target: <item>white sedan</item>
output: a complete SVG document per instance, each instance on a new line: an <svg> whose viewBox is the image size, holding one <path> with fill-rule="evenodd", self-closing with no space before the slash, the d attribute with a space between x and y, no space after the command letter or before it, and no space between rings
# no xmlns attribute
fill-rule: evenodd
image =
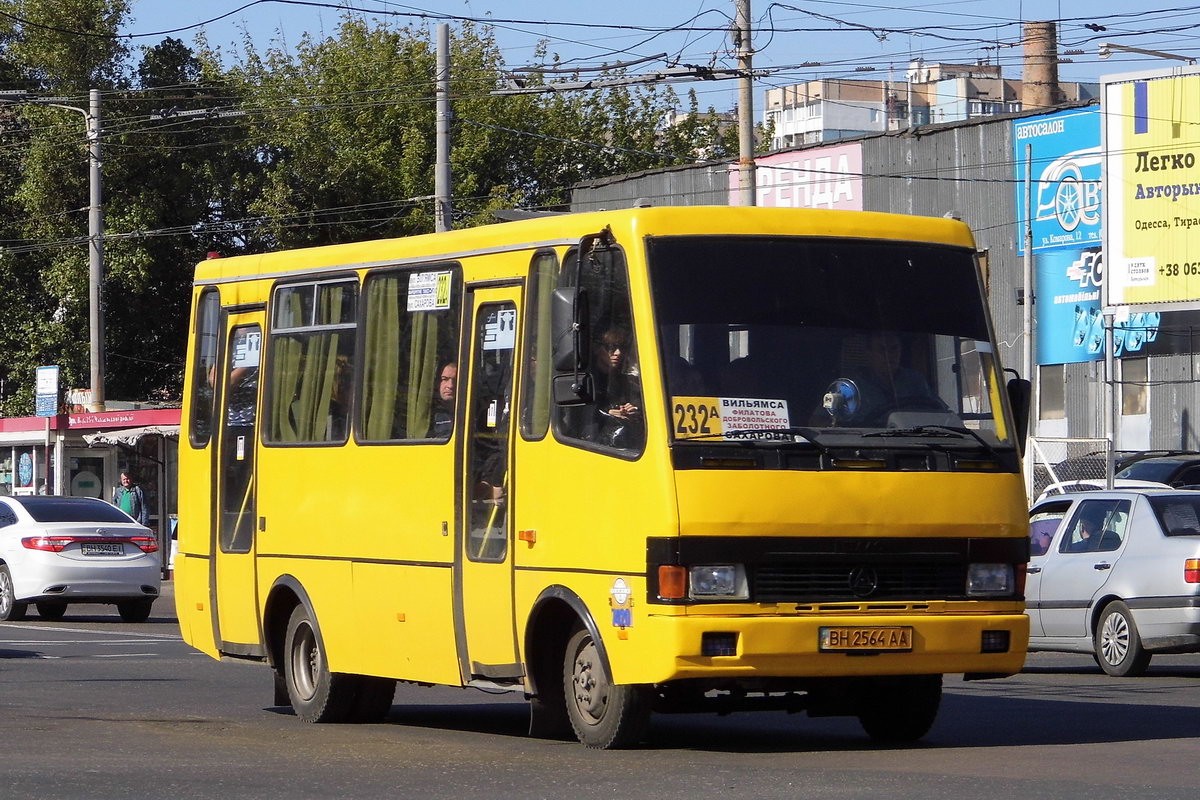
<svg viewBox="0 0 1200 800"><path fill-rule="evenodd" d="M53 620L63 617L69 603L114 603L124 621L141 622L149 618L153 603L160 593L161 570L155 533L113 506L94 498L46 496L0 497L0 620L20 620L25 616L29 602L35 604L41 618Z"/></svg>

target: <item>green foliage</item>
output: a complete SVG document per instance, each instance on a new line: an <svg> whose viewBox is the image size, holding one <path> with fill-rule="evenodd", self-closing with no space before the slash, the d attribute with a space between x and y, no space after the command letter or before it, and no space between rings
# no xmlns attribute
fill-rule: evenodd
<svg viewBox="0 0 1200 800"><path fill-rule="evenodd" d="M0 18L0 86L65 96L67 105L86 109L88 88L103 89L107 398L179 397L193 266L212 250L224 255L428 232L434 228L435 62L431 28L367 23L348 14L328 37L307 35L289 49L277 42L260 51L247 37L231 56L198 35L192 47L173 37L134 53L115 34L129 16L129 0L0 0L0 8L32 24ZM576 182L638 170L736 155L736 131L711 109L702 113L692 93L687 113L666 124L679 99L671 89L649 85L580 92L515 95L491 94L505 85L503 56L488 25L462 24L452 39L452 180L457 227L490 223L497 208L563 208ZM88 385L87 139L82 114L36 105L0 106L0 123L8 133L0 150L0 297L6 324L0 328L0 412L30 414L33 368L40 364L61 364L64 386Z"/></svg>

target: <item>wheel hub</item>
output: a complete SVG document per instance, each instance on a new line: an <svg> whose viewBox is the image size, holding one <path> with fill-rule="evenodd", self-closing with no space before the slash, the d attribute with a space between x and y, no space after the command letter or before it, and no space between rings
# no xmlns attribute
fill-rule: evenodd
<svg viewBox="0 0 1200 800"><path fill-rule="evenodd" d="M575 702L579 710L594 720L598 720L603 717L607 702L608 688L601 671L597 669L597 651L593 643L589 642L579 651L574 663L573 678Z"/></svg>
<svg viewBox="0 0 1200 800"><path fill-rule="evenodd" d="M1120 664L1125 658L1129 648L1129 629L1122 615L1114 613L1107 616L1102 627L1101 636L1101 652L1107 663L1114 665Z"/></svg>

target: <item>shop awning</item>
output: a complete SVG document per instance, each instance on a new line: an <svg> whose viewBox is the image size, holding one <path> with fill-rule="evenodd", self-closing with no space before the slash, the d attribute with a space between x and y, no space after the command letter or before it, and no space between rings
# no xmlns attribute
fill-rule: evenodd
<svg viewBox="0 0 1200 800"><path fill-rule="evenodd" d="M84 434L83 439L90 446L102 444L113 444L133 446L143 437L149 435L161 435L165 437L179 437L180 425L151 425L141 427L121 429Z"/></svg>

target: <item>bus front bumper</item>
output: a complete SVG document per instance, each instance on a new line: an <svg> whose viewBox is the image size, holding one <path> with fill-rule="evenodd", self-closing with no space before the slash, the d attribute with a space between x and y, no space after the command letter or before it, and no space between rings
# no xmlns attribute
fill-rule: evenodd
<svg viewBox="0 0 1200 800"><path fill-rule="evenodd" d="M999 614L777 617L735 616L648 616L641 636L629 635L630 644L643 637L648 647L634 660L614 659L619 683L652 683L695 678L819 677L965 673L998 677L1019 673L1025 660L1029 629L1028 617L1020 613ZM731 655L713 655L714 650Z"/></svg>

